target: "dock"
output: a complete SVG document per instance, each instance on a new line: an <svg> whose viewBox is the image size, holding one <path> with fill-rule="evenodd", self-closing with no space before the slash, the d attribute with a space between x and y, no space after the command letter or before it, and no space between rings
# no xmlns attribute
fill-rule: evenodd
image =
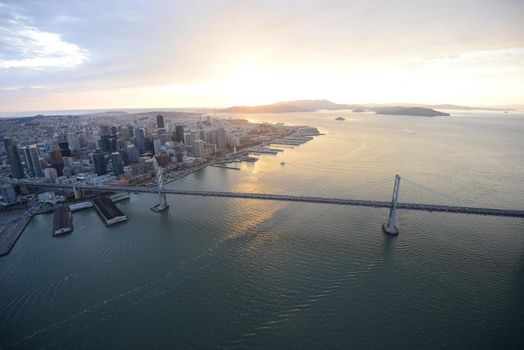
<svg viewBox="0 0 524 350"><path fill-rule="evenodd" d="M12 225L7 225L0 229L0 256L8 255L23 232L25 228L31 219L33 214L27 212L20 217L12 218L15 219L11 221Z"/></svg>
<svg viewBox="0 0 524 350"><path fill-rule="evenodd" d="M116 193L109 196L110 200L111 199L113 203L123 200L131 198L129 193Z"/></svg>
<svg viewBox="0 0 524 350"><path fill-rule="evenodd" d="M78 203L75 203L70 205L69 207L72 212L93 207L93 204L90 202L82 202Z"/></svg>
<svg viewBox="0 0 524 350"><path fill-rule="evenodd" d="M118 222L127 221L127 217L113 202L110 198L104 196L100 196L92 200L93 205L103 222L108 226L118 223Z"/></svg>
<svg viewBox="0 0 524 350"><path fill-rule="evenodd" d="M73 225L72 214L69 206L62 205L54 209L53 232L53 236L61 235L62 234L69 233L73 231Z"/></svg>
<svg viewBox="0 0 524 350"><path fill-rule="evenodd" d="M226 169L237 170L241 170L241 168L237 167L228 166L224 165L217 164L213 165L213 167Z"/></svg>

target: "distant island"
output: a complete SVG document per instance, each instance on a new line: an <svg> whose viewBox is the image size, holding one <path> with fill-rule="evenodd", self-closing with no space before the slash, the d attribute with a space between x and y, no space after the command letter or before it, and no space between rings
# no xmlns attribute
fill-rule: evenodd
<svg viewBox="0 0 524 350"><path fill-rule="evenodd" d="M334 103L327 100L298 100L294 101L279 102L271 104L254 106L235 106L221 110L222 112L237 113L278 113L301 112L310 112L318 110L338 110L360 108L360 106Z"/></svg>
<svg viewBox="0 0 524 350"><path fill-rule="evenodd" d="M328 100L323 99L321 100L301 100L280 102L272 104L253 106L235 106L221 110L222 112L233 113L280 113L303 112L311 112L319 110L352 110L356 113L361 113L367 110L375 112L378 114L393 115L433 116L447 116L450 114L437 111L430 108L405 106L367 106L347 104L340 104L332 102Z"/></svg>
<svg viewBox="0 0 524 350"><path fill-rule="evenodd" d="M414 107L405 107L397 106L399 107L381 108L376 110L376 114L387 115L397 115L420 116L431 117L438 116L449 116L450 114L434 110L430 108Z"/></svg>
<svg viewBox="0 0 524 350"><path fill-rule="evenodd" d="M374 104L358 105L360 104L343 104L335 103L325 99L316 99L312 100L304 100L284 101L270 104L253 106L235 106L227 108L221 110L221 112L232 113L282 113L305 112L312 112L320 110L352 110L353 113L372 112L384 115L399 115L422 116L430 117L437 116L448 116L451 114L438 111L438 109L457 110L477 110L506 111L507 109L465 106L446 104L429 105L408 103Z"/></svg>

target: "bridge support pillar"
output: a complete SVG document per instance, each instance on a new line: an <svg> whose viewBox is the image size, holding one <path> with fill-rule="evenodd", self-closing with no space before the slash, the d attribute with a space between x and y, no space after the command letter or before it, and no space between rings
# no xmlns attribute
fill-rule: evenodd
<svg viewBox="0 0 524 350"><path fill-rule="evenodd" d="M157 177L158 192L159 198L159 203L150 208L152 209L151 210L155 212L159 213L169 208L166 197L165 193L163 193L164 188L163 171L163 167L159 166L158 165L156 169Z"/></svg>
<svg viewBox="0 0 524 350"><path fill-rule="evenodd" d="M76 182L73 183L73 188L74 196L76 200L84 198L83 197L83 191L76 188Z"/></svg>
<svg viewBox="0 0 524 350"><path fill-rule="evenodd" d="M393 191L391 208L389 214L387 223L382 224L382 228L385 233L393 235L398 235L399 231L396 226L397 216L397 210L398 200L400 181L400 176L396 174L395 178L395 182Z"/></svg>

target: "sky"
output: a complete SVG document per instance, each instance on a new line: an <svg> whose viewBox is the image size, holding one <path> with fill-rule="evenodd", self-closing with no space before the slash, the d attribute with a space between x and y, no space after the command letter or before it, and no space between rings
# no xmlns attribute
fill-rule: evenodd
<svg viewBox="0 0 524 350"><path fill-rule="evenodd" d="M500 106L524 103L524 0L395 0L297 1L275 0L258 1L192 0L111 0L74 1L70 0L0 0L0 112L44 110L109 108L214 107L261 104L296 99L327 99L341 103L380 103L403 102L432 104L449 103L480 106Z"/></svg>

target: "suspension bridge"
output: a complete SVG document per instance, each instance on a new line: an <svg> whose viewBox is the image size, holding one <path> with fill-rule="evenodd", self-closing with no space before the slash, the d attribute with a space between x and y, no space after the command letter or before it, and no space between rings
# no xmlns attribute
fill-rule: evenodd
<svg viewBox="0 0 524 350"><path fill-rule="evenodd" d="M281 194L273 194L242 192L170 189L164 187L163 181L159 181L157 188L145 187L133 187L111 186L104 185L96 186L76 183L71 185L65 184L56 184L18 180L9 181L14 184L31 188L55 189L60 190L73 190L76 198L81 198L83 191L98 192L150 193L159 195L159 203L152 208L156 213L168 208L166 195L198 196L207 197L237 198L246 199L282 201L299 202L369 207L390 209L387 221L382 227L386 233L396 235L399 231L396 225L398 209L437 212L483 215L524 218L524 210L476 207L404 202L399 202L400 184L401 177L396 174L391 202L387 201L322 197Z"/></svg>

